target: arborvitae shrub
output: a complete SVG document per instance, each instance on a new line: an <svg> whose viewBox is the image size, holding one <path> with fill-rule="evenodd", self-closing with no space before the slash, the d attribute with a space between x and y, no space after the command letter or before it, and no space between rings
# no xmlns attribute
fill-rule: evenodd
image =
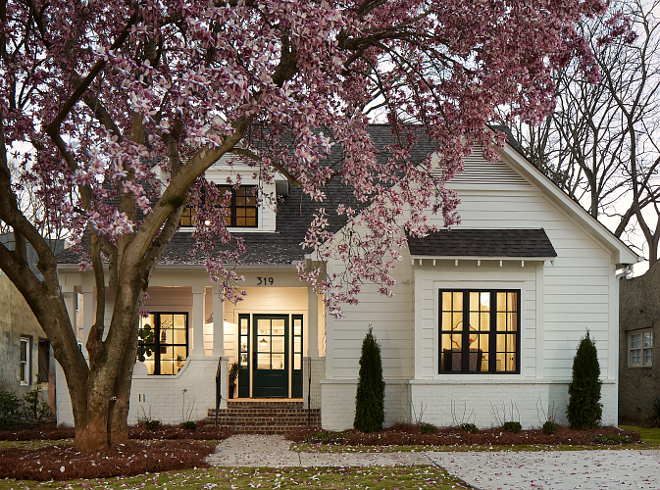
<svg viewBox="0 0 660 490"><path fill-rule="evenodd" d="M362 344L359 375L356 397L356 406L354 422L354 428L362 432L374 432L382 429L384 418L384 406L385 384L382 373L382 365L380 347L374 336L371 327Z"/></svg>
<svg viewBox="0 0 660 490"><path fill-rule="evenodd" d="M587 330L586 336L581 340L574 360L572 374L572 381L568 388L569 402L566 412L569 423L572 428L581 429L593 428L598 426L602 415L601 392L600 369L597 357L597 349Z"/></svg>
<svg viewBox="0 0 660 490"><path fill-rule="evenodd" d="M420 433L425 435L426 434L437 434L438 430L436 426L432 424L426 423L421 423L420 426Z"/></svg>
<svg viewBox="0 0 660 490"><path fill-rule="evenodd" d="M522 428L521 423L516 421L506 421L503 426L504 430L511 433L517 433L521 432Z"/></svg>

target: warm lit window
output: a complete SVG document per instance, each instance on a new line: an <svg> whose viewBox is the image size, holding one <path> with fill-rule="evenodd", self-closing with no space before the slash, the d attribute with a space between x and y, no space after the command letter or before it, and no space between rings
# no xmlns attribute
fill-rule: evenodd
<svg viewBox="0 0 660 490"><path fill-rule="evenodd" d="M440 338L440 352L439 373L519 373L520 319L520 291L508 291L442 290L440 294L440 318L439 322Z"/></svg>
<svg viewBox="0 0 660 490"><path fill-rule="evenodd" d="M225 217L226 226L231 227L251 227L253 228L258 226L258 213L257 200L255 194L255 188L252 186L242 186L236 189L231 186L218 186L219 198L221 200L227 199L226 204L228 213ZM184 210L181 218L180 225L184 227L190 227L195 225L196 219L196 212L192 207L188 206Z"/></svg>
<svg viewBox="0 0 660 490"><path fill-rule="evenodd" d="M151 313L145 318L141 318L138 333L138 359L146 364L148 374L163 375L177 374L182 367L188 355L188 313Z"/></svg>
<svg viewBox="0 0 660 490"><path fill-rule="evenodd" d="M30 378L31 364L30 360L31 348L31 338L27 337L20 337L20 351L19 374L19 383L25 385L30 384Z"/></svg>
<svg viewBox="0 0 660 490"><path fill-rule="evenodd" d="M629 366L634 367L652 367L653 336L653 331L649 329L650 330L645 330L632 332L628 334L629 344Z"/></svg>

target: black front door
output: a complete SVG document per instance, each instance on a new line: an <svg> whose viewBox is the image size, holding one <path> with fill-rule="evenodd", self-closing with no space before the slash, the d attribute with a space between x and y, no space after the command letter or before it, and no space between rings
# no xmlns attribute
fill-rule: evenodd
<svg viewBox="0 0 660 490"><path fill-rule="evenodd" d="M253 398L289 397L289 334L288 315L253 315L253 322L254 335L253 340Z"/></svg>

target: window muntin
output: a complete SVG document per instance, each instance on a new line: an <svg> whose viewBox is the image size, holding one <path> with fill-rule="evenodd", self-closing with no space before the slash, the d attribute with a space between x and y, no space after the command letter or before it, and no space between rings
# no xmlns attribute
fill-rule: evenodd
<svg viewBox="0 0 660 490"><path fill-rule="evenodd" d="M182 367L188 355L188 313L151 313L145 318L140 318L138 341L138 359L145 363L148 374L163 375L176 375Z"/></svg>
<svg viewBox="0 0 660 490"><path fill-rule="evenodd" d="M634 367L652 367L653 337L653 331L649 329L629 333L628 339L629 351L629 366Z"/></svg>
<svg viewBox="0 0 660 490"><path fill-rule="evenodd" d="M519 373L520 327L520 290L440 290L440 354L439 373Z"/></svg>
<svg viewBox="0 0 660 490"><path fill-rule="evenodd" d="M30 384L31 358L31 337L21 337L19 347L20 354L19 365L19 381L21 385L26 385Z"/></svg>
<svg viewBox="0 0 660 490"><path fill-rule="evenodd" d="M224 218L227 227L239 227L254 228L258 227L258 205L254 186L241 186L237 188L225 185L217 185L220 201L226 200L227 214ZM180 226L185 227L191 227L196 225L196 210L192 207L187 205L184 209L180 222Z"/></svg>

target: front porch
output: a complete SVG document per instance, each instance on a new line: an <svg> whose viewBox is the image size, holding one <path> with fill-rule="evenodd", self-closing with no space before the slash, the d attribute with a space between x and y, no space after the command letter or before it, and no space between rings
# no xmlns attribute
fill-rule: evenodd
<svg viewBox="0 0 660 490"><path fill-rule="evenodd" d="M222 301L222 292L218 286L210 282L206 270L189 267L158 269L154 272L144 308L149 314L140 320L139 359L134 370L130 403L129 424L150 418L171 424L208 418L208 410L214 410L219 397L221 410L235 410L236 404L248 400L276 399L293 401L288 410L302 410L311 402L313 409L320 409L320 379L325 377L325 313L323 304L312 290L299 281L294 266L280 266L268 270L251 268L243 272L247 295L244 300L234 304ZM63 286L69 308L76 311L76 327L84 354L87 334L96 310L94 288L87 274L75 274ZM58 390L59 422L73 424L67 390ZM241 400L229 400L229 371L233 363L239 364L238 385L235 394ZM115 300L110 291L106 296L105 315L109 325ZM61 386L67 386L60 371L58 378ZM220 384L215 383L219 373ZM310 385L313 396L309 397Z"/></svg>

